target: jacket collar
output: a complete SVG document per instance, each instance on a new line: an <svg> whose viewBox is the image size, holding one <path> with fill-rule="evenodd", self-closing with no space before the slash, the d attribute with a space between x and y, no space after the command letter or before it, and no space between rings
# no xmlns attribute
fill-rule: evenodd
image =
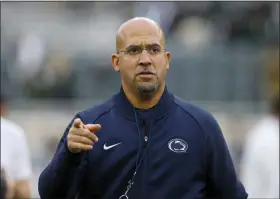
<svg viewBox="0 0 280 199"><path fill-rule="evenodd" d="M122 87L121 86L120 92L117 94L116 94L114 99L116 108L119 113L128 119L135 121L135 116L133 106L129 101L126 96ZM174 96L168 91L166 87L158 103L155 107L155 119L158 119L168 114L173 104L173 100Z"/></svg>

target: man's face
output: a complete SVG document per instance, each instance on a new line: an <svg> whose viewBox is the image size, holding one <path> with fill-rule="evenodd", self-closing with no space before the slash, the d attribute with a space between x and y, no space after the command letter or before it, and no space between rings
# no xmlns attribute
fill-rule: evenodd
<svg viewBox="0 0 280 199"><path fill-rule="evenodd" d="M133 26L124 30L122 36L122 41L119 49L118 60L118 68L121 74L122 82L123 85L129 88L136 88L140 93L145 94L151 94L158 90L164 83L165 79L166 73L169 68L170 53L166 52L163 39L161 33L157 27L146 24L142 26Z"/></svg>

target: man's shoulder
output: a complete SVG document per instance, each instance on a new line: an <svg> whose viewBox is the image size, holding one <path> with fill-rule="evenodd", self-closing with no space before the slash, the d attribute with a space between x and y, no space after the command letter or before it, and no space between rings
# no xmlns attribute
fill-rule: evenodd
<svg viewBox="0 0 280 199"><path fill-rule="evenodd" d="M212 139L210 140L215 140L217 137L220 141L223 136L223 134L219 125L216 119L211 112L193 103L188 102L176 96L174 98L175 103L187 114L193 118L197 123L202 131L206 137L210 137Z"/></svg>
<svg viewBox="0 0 280 199"><path fill-rule="evenodd" d="M84 123L92 123L96 121L99 117L107 113L114 107L115 103L114 99L116 95L116 94L106 100L98 103L95 105L85 110L79 112L78 114L80 118L81 118Z"/></svg>
<svg viewBox="0 0 280 199"><path fill-rule="evenodd" d="M187 101L177 96L175 96L174 99L175 104L176 104L187 114L195 120L204 132L209 131L211 130L209 129L215 130L213 129L218 130L220 129L219 125L217 121L211 112L193 103Z"/></svg>
<svg viewBox="0 0 280 199"><path fill-rule="evenodd" d="M174 102L185 112L193 117L197 119L212 119L213 117L213 116L210 112L203 108L191 102L189 102L177 96L174 97Z"/></svg>

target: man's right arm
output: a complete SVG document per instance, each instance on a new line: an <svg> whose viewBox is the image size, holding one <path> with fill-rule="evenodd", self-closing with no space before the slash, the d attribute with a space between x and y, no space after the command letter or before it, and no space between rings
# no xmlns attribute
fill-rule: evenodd
<svg viewBox="0 0 280 199"><path fill-rule="evenodd" d="M57 150L53 158L47 167L44 169L39 178L38 188L41 199L48 198L74 198L78 192L78 190L74 190L71 186L75 180L75 185L78 179L74 179L78 170L78 169L82 162L85 154L84 152L74 154L70 152L67 146L67 136L71 128L74 121L77 117L77 115L70 123L66 129L58 145ZM71 187L71 193L69 192ZM78 178L81 179L81 176Z"/></svg>

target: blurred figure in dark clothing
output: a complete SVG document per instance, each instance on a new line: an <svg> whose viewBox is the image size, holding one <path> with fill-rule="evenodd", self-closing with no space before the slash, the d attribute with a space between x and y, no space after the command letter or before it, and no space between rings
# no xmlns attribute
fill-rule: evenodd
<svg viewBox="0 0 280 199"><path fill-rule="evenodd" d="M0 199L5 199L6 198L7 188L7 184L4 173L4 170L1 169L1 194Z"/></svg>

